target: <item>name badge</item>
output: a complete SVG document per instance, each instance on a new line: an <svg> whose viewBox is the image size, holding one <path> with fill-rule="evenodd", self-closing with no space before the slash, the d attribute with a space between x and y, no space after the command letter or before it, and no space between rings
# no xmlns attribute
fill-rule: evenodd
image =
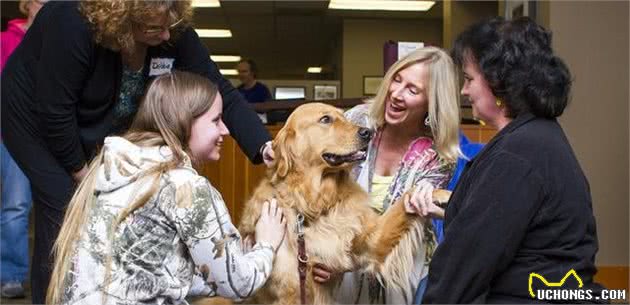
<svg viewBox="0 0 630 305"><path fill-rule="evenodd" d="M173 67L174 58L152 58L150 64L150 69L149 76L156 76L171 72L171 71Z"/></svg>

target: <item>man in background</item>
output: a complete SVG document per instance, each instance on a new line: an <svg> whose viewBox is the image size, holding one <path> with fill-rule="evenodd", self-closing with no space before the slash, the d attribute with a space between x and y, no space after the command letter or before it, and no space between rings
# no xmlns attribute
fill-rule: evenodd
<svg viewBox="0 0 630 305"><path fill-rule="evenodd" d="M238 76L241 83L237 88L239 91L249 103L261 103L272 99L270 92L267 86L256 80L258 71L256 63L250 59L242 59L237 65Z"/></svg>

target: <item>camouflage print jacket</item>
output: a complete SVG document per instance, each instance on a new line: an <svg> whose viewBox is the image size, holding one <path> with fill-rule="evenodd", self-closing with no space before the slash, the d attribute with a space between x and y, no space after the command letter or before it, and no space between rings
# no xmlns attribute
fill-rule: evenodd
<svg viewBox="0 0 630 305"><path fill-rule="evenodd" d="M172 155L168 147L140 147L120 137L110 137L105 139L103 163L98 170L94 201L87 220L74 253L63 299L65 304L187 304L185 298L192 295L221 296L237 300L245 299L265 283L272 268L274 252L269 244L256 244L251 252L244 254L241 248L241 237L232 223L225 204L220 194L205 178L197 174L187 159L182 166L163 175L158 187L147 203L125 218L113 231L113 236L109 236L113 222L132 202L150 189L154 179L150 177L142 177L143 172L161 162L167 161ZM110 281L105 285L108 269Z"/></svg>

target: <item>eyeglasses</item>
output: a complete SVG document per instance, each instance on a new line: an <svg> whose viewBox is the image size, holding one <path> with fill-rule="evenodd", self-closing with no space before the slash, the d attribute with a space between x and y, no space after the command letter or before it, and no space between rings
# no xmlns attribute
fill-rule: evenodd
<svg viewBox="0 0 630 305"><path fill-rule="evenodd" d="M159 26L152 26L144 29L142 33L149 35L153 35L163 33L164 31L168 31L176 29L182 22L183 22L184 18L180 19L174 23L167 27Z"/></svg>

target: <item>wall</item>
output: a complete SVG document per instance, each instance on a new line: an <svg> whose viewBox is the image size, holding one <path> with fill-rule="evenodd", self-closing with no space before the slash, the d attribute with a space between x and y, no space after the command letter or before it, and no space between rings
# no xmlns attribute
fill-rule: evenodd
<svg viewBox="0 0 630 305"><path fill-rule="evenodd" d="M549 28L550 22L549 9L550 5L550 1L538 1L537 4L536 21L540 24L547 28Z"/></svg>
<svg viewBox="0 0 630 305"><path fill-rule="evenodd" d="M548 14L550 28L553 33L554 48L558 54L568 65L574 77L572 101L560 121L590 182L600 247L597 259L598 266L626 266L625 276L627 281L629 234L629 193L628 164L629 140L629 101L628 88L629 84L628 67L629 41L628 20L629 4L625 1L614 2L592 1L550 1Z"/></svg>
<svg viewBox="0 0 630 305"><path fill-rule="evenodd" d="M545 27L545 28L549 28L549 9L550 1L545 1L539 0L535 2L536 6L536 14L535 19L537 23ZM505 1L502 0L498 2L498 9L497 14L501 16L506 16L505 7Z"/></svg>
<svg viewBox="0 0 630 305"><path fill-rule="evenodd" d="M443 42L442 46L447 49L451 48L454 41L458 34L459 34L469 26L482 20L496 16L499 5L497 1L454 1L448 0L443 2Z"/></svg>
<svg viewBox="0 0 630 305"><path fill-rule="evenodd" d="M343 21L342 80L342 97L346 98L359 97L363 95L363 76L383 75L383 45L387 40L400 41L421 41L429 45L442 46L442 23L441 19L420 21L411 19L407 20L371 19L348 19Z"/></svg>

